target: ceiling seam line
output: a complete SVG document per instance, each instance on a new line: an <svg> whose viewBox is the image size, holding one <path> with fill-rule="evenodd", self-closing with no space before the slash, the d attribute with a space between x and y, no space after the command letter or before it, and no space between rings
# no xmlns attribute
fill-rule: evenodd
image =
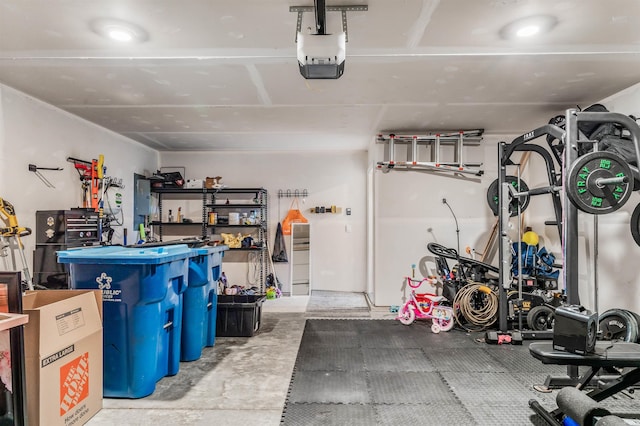
<svg viewBox="0 0 640 426"><path fill-rule="evenodd" d="M433 14L440 4L440 0L423 0L420 13L409 32L408 38L407 47L412 48L417 47L422 39L427 28L431 21Z"/></svg>
<svg viewBox="0 0 640 426"><path fill-rule="evenodd" d="M255 87L258 93L259 98L264 105L272 105L272 102L268 94L261 76L259 72L254 64L249 64L245 66L248 71L250 79Z"/></svg>

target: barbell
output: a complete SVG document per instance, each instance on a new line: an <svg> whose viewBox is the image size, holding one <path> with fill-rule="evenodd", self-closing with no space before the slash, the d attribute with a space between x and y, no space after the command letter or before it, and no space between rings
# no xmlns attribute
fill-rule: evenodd
<svg viewBox="0 0 640 426"><path fill-rule="evenodd" d="M597 151L588 153L578 158L567 171L567 182L566 189L568 198L579 210L592 214L608 214L620 209L628 200L634 188L632 171L626 160L619 155L608 151ZM515 176L506 176L506 180L514 189L507 194L510 198L509 208L510 216L517 215L519 201L521 213L527 208L532 195L556 192L561 188L554 186L532 189L530 190L525 182ZM494 215L497 216L499 212L499 195L498 178L490 184L487 193L487 201Z"/></svg>

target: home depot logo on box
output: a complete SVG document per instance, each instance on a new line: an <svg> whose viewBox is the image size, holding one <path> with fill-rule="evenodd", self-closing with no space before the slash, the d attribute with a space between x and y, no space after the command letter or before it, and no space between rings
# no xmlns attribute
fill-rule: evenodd
<svg viewBox="0 0 640 426"><path fill-rule="evenodd" d="M89 395L89 352L85 353L61 367L60 368L60 415L62 416L72 409Z"/></svg>

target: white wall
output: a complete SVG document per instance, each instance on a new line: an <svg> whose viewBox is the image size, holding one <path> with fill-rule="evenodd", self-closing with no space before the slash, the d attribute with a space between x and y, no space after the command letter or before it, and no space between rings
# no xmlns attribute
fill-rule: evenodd
<svg viewBox="0 0 640 426"><path fill-rule="evenodd" d="M300 206L311 225L311 265L312 287L317 290L364 292L366 285L366 151L348 152L234 152L161 153L162 166L186 166L185 179L200 179L209 176L223 176L222 182L230 188L251 187L264 187L269 192L269 248L272 249L277 223L284 218L292 200L287 198L278 199L278 189L307 190L309 195ZM242 253L227 253L224 260L224 270L232 284L247 285L247 264L236 260L246 260ZM276 273L287 292L290 284L289 264L275 264ZM343 209L341 214L310 214L307 209L316 206L326 206L335 205ZM188 214L200 216L197 208L189 207ZM351 208L352 213L349 217L345 213L345 208ZM286 241L290 259L290 242Z"/></svg>
<svg viewBox="0 0 640 426"><path fill-rule="evenodd" d="M122 193L123 199L124 227L129 228L130 242L133 237L133 173L149 174L158 168L158 155L156 151L26 95L11 88L0 85L0 196L14 205L20 226L31 227L35 233L35 211L40 210L66 209L81 206L81 192L79 176L72 163L65 161L68 156L90 161L103 153L108 176L122 178L125 187ZM62 171L40 171L56 188L49 188L32 172L28 171L29 163L41 167L63 168ZM24 238L26 256L31 269L35 240L35 234ZM122 226L114 234L114 243L122 243Z"/></svg>
<svg viewBox="0 0 640 426"><path fill-rule="evenodd" d="M486 201L486 189L497 176L497 142L504 139L497 137L485 136L480 146L464 148L469 162L482 162L485 173L482 177L467 175L463 179L450 173L437 173L413 170L392 170L385 174L381 169L374 172L374 289L374 304L379 306L399 305L407 293L403 289L403 278L411 273L411 264L420 265L423 258L432 254L427 250L427 243L434 242L453 248L457 247L456 223L448 207L441 202L444 197L457 217L460 239L460 249L463 254L467 246L481 252L486 244L492 226L496 221ZM384 145L374 147L378 152L376 161L382 160ZM416 277L422 277L421 271L416 269ZM419 291L428 291L427 287Z"/></svg>

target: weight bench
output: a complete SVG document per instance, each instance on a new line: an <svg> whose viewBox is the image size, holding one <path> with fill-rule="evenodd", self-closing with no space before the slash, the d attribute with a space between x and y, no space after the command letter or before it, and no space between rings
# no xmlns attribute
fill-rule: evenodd
<svg viewBox="0 0 640 426"><path fill-rule="evenodd" d="M629 370L585 394L594 401L599 402L640 382L640 344L626 342L604 341L597 341L594 353L582 355L553 349L553 342L535 342L530 344L529 349L532 356L546 364L551 364L590 367L587 372L580 377L576 388L580 390L585 388L598 372L607 368L630 368ZM558 422L552 423L551 419L560 420L563 413L558 409L548 413L535 399L528 402L530 407L551 424L558 424Z"/></svg>

